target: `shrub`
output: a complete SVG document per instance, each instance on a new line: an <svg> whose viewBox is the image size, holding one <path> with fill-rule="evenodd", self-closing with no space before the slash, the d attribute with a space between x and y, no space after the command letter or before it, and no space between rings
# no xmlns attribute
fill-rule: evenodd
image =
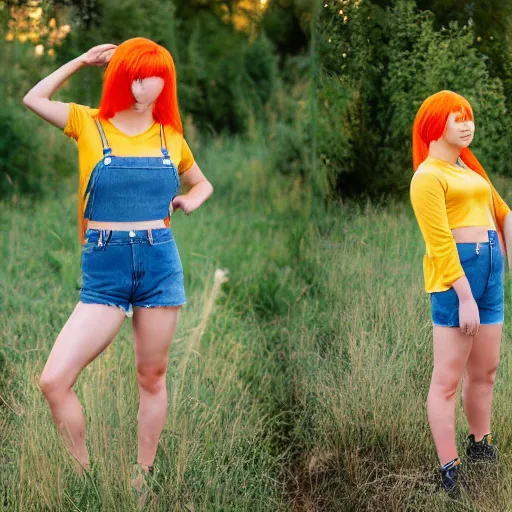
<svg viewBox="0 0 512 512"><path fill-rule="evenodd" d="M451 89L467 97L474 107L477 132L474 149L486 169L511 174L510 152L505 135L510 127L502 84L498 78L490 78L484 59L473 46L474 36L471 27L452 24L446 29L435 30L433 13L418 10L413 0L397 0L391 8L383 9L366 0L356 3L350 3L340 12L338 3L331 2L322 14L322 31L320 45L322 68L319 100L320 116L319 154L322 163L327 170L334 196L380 196L384 194L406 195L412 172L411 149L411 128L417 109L426 97L442 89Z"/></svg>

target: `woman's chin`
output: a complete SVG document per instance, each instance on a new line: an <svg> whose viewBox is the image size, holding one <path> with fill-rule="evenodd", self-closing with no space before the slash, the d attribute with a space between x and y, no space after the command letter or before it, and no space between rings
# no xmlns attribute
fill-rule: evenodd
<svg viewBox="0 0 512 512"><path fill-rule="evenodd" d="M472 141L470 140L466 142L461 141L460 143L456 144L456 145L459 149L460 150L467 148L471 145Z"/></svg>
<svg viewBox="0 0 512 512"><path fill-rule="evenodd" d="M137 102L132 105L131 110L138 112L144 112L151 108L152 108L153 103L141 103Z"/></svg>

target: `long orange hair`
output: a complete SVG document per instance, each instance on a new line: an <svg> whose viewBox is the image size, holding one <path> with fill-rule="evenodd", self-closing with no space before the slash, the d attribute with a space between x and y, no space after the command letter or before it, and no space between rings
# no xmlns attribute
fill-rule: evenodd
<svg viewBox="0 0 512 512"><path fill-rule="evenodd" d="M153 109L153 117L158 123L171 126L182 135L183 133L182 123L179 111L178 103L176 73L174 62L168 50L149 39L138 37L127 40L119 45L115 51L106 69L103 80L103 91L99 109L99 116L104 119L108 119L114 116L117 112L127 109L133 105L135 101L131 88L133 80L151 77L159 77L165 80L164 88L155 102Z"/></svg>
<svg viewBox="0 0 512 512"><path fill-rule="evenodd" d="M450 113L460 113L463 118L474 120L473 110L467 99L457 93L447 90L443 90L427 98L418 110L412 129L412 146L413 168L415 172L423 161L428 157L430 143L441 138L445 131ZM502 243L502 249L505 250L503 229L505 217L510 210L506 204L497 192L479 161L469 148L463 148L459 156L465 164L484 178L490 185L492 192L493 203L498 232Z"/></svg>
<svg viewBox="0 0 512 512"><path fill-rule="evenodd" d="M170 53L162 46L146 38L138 37L127 40L117 47L108 65L103 78L103 86L102 97L99 108L99 117L108 120L118 112L129 108L136 102L131 90L133 80L157 76L164 80L164 86L153 107L153 117L155 121L165 126L170 126L183 135L183 128L178 103L176 72L174 62ZM84 243L85 237L85 220L83 215L85 202L83 197L79 194L78 203L78 227L80 243ZM169 228L170 220L169 215L164 221L165 225Z"/></svg>

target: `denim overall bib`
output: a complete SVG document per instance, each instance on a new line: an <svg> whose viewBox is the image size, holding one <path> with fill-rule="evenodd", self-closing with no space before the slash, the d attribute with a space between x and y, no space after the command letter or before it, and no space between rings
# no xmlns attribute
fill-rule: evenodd
<svg viewBox="0 0 512 512"><path fill-rule="evenodd" d="M149 307L182 305L186 302L184 293L183 270L178 251L170 228L163 228L125 231L121 230L87 229L85 235L86 240L82 248L82 276L83 284L80 290L80 300L85 303L106 304L122 308L128 317L132 315L132 306ZM93 169L85 193L86 205L84 217L96 221L119 222L133 222L163 219L172 212L172 200L178 193L180 186L179 174L168 153L163 126L160 127L162 157L120 157L113 155L100 122L96 120L103 147L103 157Z"/></svg>

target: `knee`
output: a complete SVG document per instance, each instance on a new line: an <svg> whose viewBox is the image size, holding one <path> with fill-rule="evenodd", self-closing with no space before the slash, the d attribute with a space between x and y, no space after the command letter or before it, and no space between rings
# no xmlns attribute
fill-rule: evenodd
<svg viewBox="0 0 512 512"><path fill-rule="evenodd" d="M39 379L39 387L44 396L48 398L54 395L64 388L62 381L57 374L52 373L48 371L43 371Z"/></svg>
<svg viewBox="0 0 512 512"><path fill-rule="evenodd" d="M494 384L495 379L497 373L498 365L497 363L494 365L486 371L485 376L485 381L489 384Z"/></svg>
<svg viewBox="0 0 512 512"><path fill-rule="evenodd" d="M432 399L441 398L445 400L449 400L454 399L461 379L433 379L430 388L427 403L431 401Z"/></svg>
<svg viewBox="0 0 512 512"><path fill-rule="evenodd" d="M486 368L480 368L472 370L467 372L467 377L470 383L474 385L493 385L495 381L496 376L498 367L498 362Z"/></svg>
<svg viewBox="0 0 512 512"><path fill-rule="evenodd" d="M166 389L166 365L157 365L153 364L151 365L139 365L137 368L137 375L139 387L147 393L153 394L157 394Z"/></svg>

